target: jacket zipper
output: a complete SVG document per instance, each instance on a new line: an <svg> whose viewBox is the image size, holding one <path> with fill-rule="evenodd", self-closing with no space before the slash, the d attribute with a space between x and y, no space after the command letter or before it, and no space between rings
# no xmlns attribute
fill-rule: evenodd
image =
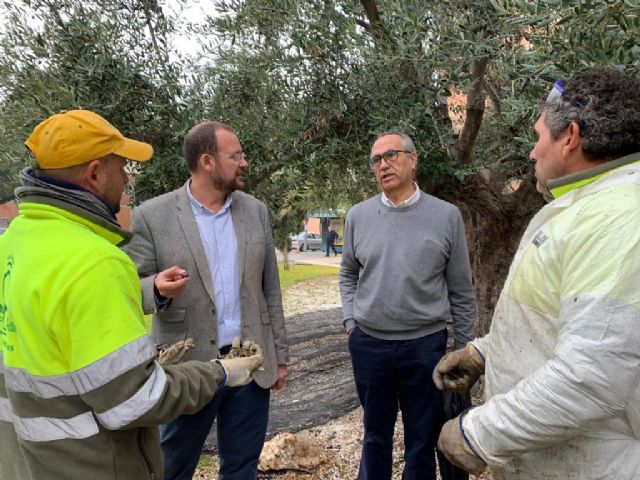
<svg viewBox="0 0 640 480"><path fill-rule="evenodd" d="M153 472L153 468L150 460L144 446L144 430L142 427L138 437L138 441L142 456L146 465L150 480L155 480L155 473Z"/></svg>

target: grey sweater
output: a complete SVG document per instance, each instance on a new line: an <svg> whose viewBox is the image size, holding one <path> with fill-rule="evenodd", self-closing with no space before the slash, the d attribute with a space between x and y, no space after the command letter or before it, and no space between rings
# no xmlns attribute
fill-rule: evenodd
<svg viewBox="0 0 640 480"><path fill-rule="evenodd" d="M399 208L386 207L381 201L381 195L377 195L352 207L346 218L343 252L340 275L340 287L343 306L344 325L349 330L357 325L366 333L377 338L391 340L404 340L417 338L445 329L448 317L453 319L455 342L457 348L472 340L475 312L475 303L463 222L459 211L455 206L420 191L420 198L415 204Z"/></svg>

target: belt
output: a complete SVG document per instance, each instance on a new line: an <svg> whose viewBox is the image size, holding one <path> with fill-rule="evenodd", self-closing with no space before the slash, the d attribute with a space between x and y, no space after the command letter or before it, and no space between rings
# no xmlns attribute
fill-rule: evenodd
<svg viewBox="0 0 640 480"><path fill-rule="evenodd" d="M232 347L231 345L227 345L225 346L224 346L219 349L219 353L218 357L220 358L230 353Z"/></svg>

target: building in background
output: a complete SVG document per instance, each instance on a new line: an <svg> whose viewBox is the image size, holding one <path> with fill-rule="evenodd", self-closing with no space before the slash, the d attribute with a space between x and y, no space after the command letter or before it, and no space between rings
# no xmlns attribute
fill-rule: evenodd
<svg viewBox="0 0 640 480"><path fill-rule="evenodd" d="M15 216L18 214L18 209L17 204L13 196L8 196L10 197L0 198L0 234L2 234L6 229Z"/></svg>
<svg viewBox="0 0 640 480"><path fill-rule="evenodd" d="M311 211L306 214L305 221L306 231L309 233L319 233L322 237L322 251L326 250L326 240L330 225L338 234L335 244L336 249L342 253L344 229L344 220L345 212L339 209L335 210L330 209L326 210Z"/></svg>

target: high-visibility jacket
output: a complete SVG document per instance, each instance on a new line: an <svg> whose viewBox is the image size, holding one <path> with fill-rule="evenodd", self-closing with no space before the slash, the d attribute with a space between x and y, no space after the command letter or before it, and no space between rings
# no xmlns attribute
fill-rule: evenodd
<svg viewBox="0 0 640 480"><path fill-rule="evenodd" d="M16 434L13 425L13 418L6 390L4 377L3 356L2 342L0 342L0 447L0 478L15 479L28 478L28 472L24 458L19 446ZM0 311L0 330L2 327L2 311Z"/></svg>
<svg viewBox="0 0 640 480"><path fill-rule="evenodd" d="M12 422L32 479L161 479L163 471L157 424L168 422L182 414L196 412L212 398L224 374L216 363L194 362L163 368L156 362L156 351L144 328L139 279L133 263L116 245L123 241L126 233L96 216L77 208L60 208L60 200L54 206L41 197L30 201L28 197L20 205L20 214L0 238L0 338L3 354L0 358L0 368L4 373L8 402L0 400L0 417Z"/></svg>
<svg viewBox="0 0 640 480"><path fill-rule="evenodd" d="M519 246L497 305L489 334L472 342L486 357L485 382L486 403L464 416L463 426L471 444L492 468L495 479L524 480L628 480L640 478L640 153L556 181L551 191L555 198L532 219Z"/></svg>

